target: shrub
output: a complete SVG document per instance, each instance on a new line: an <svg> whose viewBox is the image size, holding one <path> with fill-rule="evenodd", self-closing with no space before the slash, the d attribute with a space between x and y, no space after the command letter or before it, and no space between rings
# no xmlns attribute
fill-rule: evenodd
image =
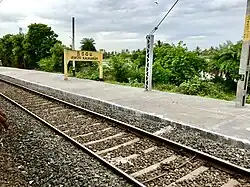
<svg viewBox="0 0 250 187"><path fill-rule="evenodd" d="M215 83L204 80L202 80L198 77L196 75L193 79L186 81L181 84L180 85L177 90L181 93L191 95L200 95L202 96L216 94L214 95L218 95L219 91L217 85L216 87Z"/></svg>
<svg viewBox="0 0 250 187"><path fill-rule="evenodd" d="M174 92L179 88L177 86L170 84L158 84L154 86L154 89L162 91L167 91Z"/></svg>
<svg viewBox="0 0 250 187"><path fill-rule="evenodd" d="M98 64L94 62L89 62L91 63L85 63L84 66L82 66L79 72L76 72L76 76L77 78L81 78L93 80L98 80L99 78L99 73Z"/></svg>
<svg viewBox="0 0 250 187"><path fill-rule="evenodd" d="M223 86L224 85L217 84L213 82L199 79L199 77L194 77L194 78L181 84L177 89L176 91L177 91L184 94L193 95L205 96L215 98L217 99L232 100L236 97L235 96L234 92L227 92Z"/></svg>
<svg viewBox="0 0 250 187"><path fill-rule="evenodd" d="M54 63L52 58L51 57L49 58L45 58L39 61L38 66L39 64L39 69L44 71L51 72L54 70Z"/></svg>
<svg viewBox="0 0 250 187"><path fill-rule="evenodd" d="M111 69L111 71L110 72L115 80L116 81L120 82L124 82L128 83L129 81L130 67L130 63L129 65L128 59L127 59L123 57L117 56L113 56L115 57L112 57L109 64Z"/></svg>

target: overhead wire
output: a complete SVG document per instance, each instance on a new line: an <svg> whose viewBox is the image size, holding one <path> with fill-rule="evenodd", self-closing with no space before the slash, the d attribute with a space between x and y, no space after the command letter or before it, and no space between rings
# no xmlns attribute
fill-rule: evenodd
<svg viewBox="0 0 250 187"><path fill-rule="evenodd" d="M179 1L180 0L176 0L174 4L172 6L167 12L163 18L161 20L156 27L153 27L155 28L151 31L150 36L152 34L157 30L158 30L159 27L165 19L176 5Z"/></svg>

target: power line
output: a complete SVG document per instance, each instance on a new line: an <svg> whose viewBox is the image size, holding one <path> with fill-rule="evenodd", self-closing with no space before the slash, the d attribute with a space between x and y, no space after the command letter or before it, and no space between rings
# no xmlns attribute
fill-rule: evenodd
<svg viewBox="0 0 250 187"><path fill-rule="evenodd" d="M150 34L152 34L158 29L161 24L172 10L176 5L179 1L180 0L176 0L176 1L169 10L158 24L151 32Z"/></svg>

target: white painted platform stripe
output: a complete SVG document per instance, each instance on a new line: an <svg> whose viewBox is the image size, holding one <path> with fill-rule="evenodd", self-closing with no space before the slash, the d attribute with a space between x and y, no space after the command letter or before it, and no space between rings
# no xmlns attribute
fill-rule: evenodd
<svg viewBox="0 0 250 187"><path fill-rule="evenodd" d="M130 141L116 146L103 150L96 152L97 154L101 154L105 153L110 152L124 146L127 146L135 143L141 140L139 139L141 138L138 138L134 139Z"/></svg>
<svg viewBox="0 0 250 187"><path fill-rule="evenodd" d="M85 146L97 143L105 141L111 139L124 135L126 133L121 132L123 133L119 133L115 135L111 136L101 139L93 141L91 141L83 144L85 145Z"/></svg>
<svg viewBox="0 0 250 187"><path fill-rule="evenodd" d="M198 168L193 171L185 176L177 180L176 182L172 183L166 187L172 187L176 186L176 183L186 180L191 179L193 179L200 174L208 170L210 168L204 167L206 166L202 166Z"/></svg>
<svg viewBox="0 0 250 187"><path fill-rule="evenodd" d="M112 162L119 163L125 163L127 162L131 159L135 159L141 155L137 154L133 154L131 155L130 155L126 157L117 157L112 159ZM157 146L155 146L150 148L149 148L145 150L142 151L145 153L145 154L151 152L157 148Z"/></svg>
<svg viewBox="0 0 250 187"><path fill-rule="evenodd" d="M233 179L230 179L228 182L221 186L222 187L237 187L235 186L239 185L241 184L237 181Z"/></svg>
<svg viewBox="0 0 250 187"><path fill-rule="evenodd" d="M132 177L137 177L139 176L155 170L162 164L165 164L170 162L176 159L178 157L176 156L173 156L169 157L158 163L150 166L146 168L131 174Z"/></svg>
<svg viewBox="0 0 250 187"><path fill-rule="evenodd" d="M106 128L102 130L98 131L92 132L85 134L74 136L73 138L85 137L91 135L95 133L104 132L112 129L112 127L108 127L110 128Z"/></svg>

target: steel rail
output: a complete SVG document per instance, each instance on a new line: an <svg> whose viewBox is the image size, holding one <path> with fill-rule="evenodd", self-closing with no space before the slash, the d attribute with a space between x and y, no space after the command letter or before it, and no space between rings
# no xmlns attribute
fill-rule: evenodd
<svg viewBox="0 0 250 187"><path fill-rule="evenodd" d="M149 132L121 121L112 118L96 112L90 110L76 105L62 100L46 94L25 87L9 81L4 80L0 78L1 82L2 81L29 91L35 93L44 97L70 106L86 112L96 116L98 116L116 124L123 128L125 128L136 134L140 136L146 137L158 142L164 143L168 147L177 151L184 151L190 154L196 154L196 156L204 161L208 161L210 165L214 166L218 169L224 169L224 171L231 172L238 175L242 175L245 177L250 178L250 170L232 163L228 161L216 157L200 151L171 140L153 134Z"/></svg>
<svg viewBox="0 0 250 187"><path fill-rule="evenodd" d="M21 105L8 97L1 93L0 92L0 96L4 98L20 108L32 116L55 131L55 132L64 137L86 152L90 155L96 158L107 166L113 171L131 182L135 185L139 187L146 187L146 186L135 179L115 166L108 162L104 159L89 149L83 145L76 141L72 138L49 123L38 116Z"/></svg>

